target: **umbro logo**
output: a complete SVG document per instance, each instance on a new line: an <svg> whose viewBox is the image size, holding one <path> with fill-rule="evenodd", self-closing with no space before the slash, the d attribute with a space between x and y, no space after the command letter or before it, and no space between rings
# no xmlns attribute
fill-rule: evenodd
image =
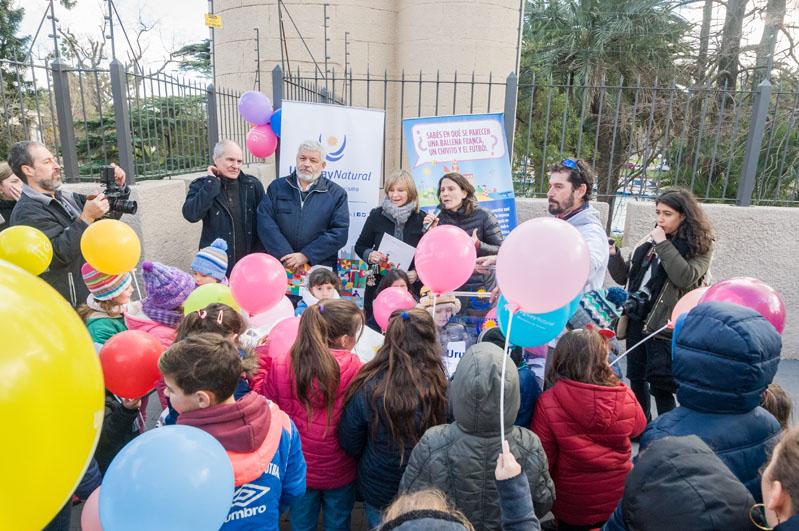
<svg viewBox="0 0 799 531"><path fill-rule="evenodd" d="M243 485L236 490L232 503L232 507L247 507L255 501L262 497L270 491L270 488L248 483Z"/></svg>

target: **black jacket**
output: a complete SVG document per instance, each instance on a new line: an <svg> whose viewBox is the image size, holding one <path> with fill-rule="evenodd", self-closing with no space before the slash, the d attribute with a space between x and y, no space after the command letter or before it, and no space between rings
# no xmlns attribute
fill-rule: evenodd
<svg viewBox="0 0 799 531"><path fill-rule="evenodd" d="M454 225L464 230L471 237L475 229L477 229L477 237L481 243L477 253L477 257L496 255L503 240L503 236L497 219L491 211L479 206L469 215L464 214L463 207L457 211L442 210L439 216L439 225ZM464 285L458 289L468 291L476 291L482 288L488 290L493 289L495 282L493 273L486 275L474 273Z"/></svg>
<svg viewBox="0 0 799 531"><path fill-rule="evenodd" d="M10 226L10 222L11 216L13 209L16 204L16 200L8 200L0 199L0 217L2 217L2 220L0 220L0 231Z"/></svg>
<svg viewBox="0 0 799 531"><path fill-rule="evenodd" d="M383 207L378 207L371 211L355 244L355 251L362 260L368 262L368 254L378 249L385 233L394 235L395 221L383 213ZM412 214L405 223L402 240L406 244L416 247L423 234L422 229L425 213L420 211ZM366 287L364 299L364 310L367 316L372 316L372 306L379 278L375 285Z"/></svg>
<svg viewBox="0 0 799 531"><path fill-rule="evenodd" d="M241 219L235 222L226 204L225 191L222 186L220 177L210 175L196 179L191 183L182 210L184 218L192 223L202 220L203 224L199 248L207 247L217 238L223 238L228 244L228 275L238 259L250 253L263 250L257 235L257 224L256 211L264 194L263 184L256 178L241 172L238 177L239 185ZM235 231L245 230L246 246L244 250L235 248Z"/></svg>
<svg viewBox="0 0 799 531"><path fill-rule="evenodd" d="M136 421L139 415L139 409L132 410L125 408L119 400L106 390L105 399L105 416L100 436L97 445L94 456L101 471L104 475L114 457L118 454L120 450L138 435Z"/></svg>
<svg viewBox="0 0 799 531"><path fill-rule="evenodd" d="M41 230L51 241L53 248L53 256L50 267L40 276L75 307L85 302L89 292L82 279L81 270L84 261L81 253L80 242L83 233L89 225L78 217L73 217L62 204L55 199L45 204L23 193L12 213L10 225L27 225ZM58 190L57 195L71 195L80 211L86 202L86 195Z"/></svg>
<svg viewBox="0 0 799 531"><path fill-rule="evenodd" d="M651 531L685 529L715 531L732 531L755 530L749 519L749 510L755 502L749 491L703 441L694 435L683 437L672 437L660 440L641 453L626 480L624 497L602 531Z"/></svg>
<svg viewBox="0 0 799 531"><path fill-rule="evenodd" d="M380 412L377 426L374 426L374 411L369 402L377 382L373 380L364 384L345 406L338 425L338 437L340 446L345 452L358 460L358 476L356 482L358 488L367 503L382 510L396 497L402 477L414 446L413 444L406 444L401 455L399 445L393 441L386 427L382 411L382 400L377 405Z"/></svg>

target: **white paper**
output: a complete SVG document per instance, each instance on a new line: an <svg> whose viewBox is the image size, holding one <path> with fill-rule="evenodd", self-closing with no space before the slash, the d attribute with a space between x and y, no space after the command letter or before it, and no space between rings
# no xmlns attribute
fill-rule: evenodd
<svg viewBox="0 0 799 531"><path fill-rule="evenodd" d="M383 344L384 340L384 336L368 327L365 326L358 341L354 347L353 351L360 359L364 363L372 360L375 356L377 352Z"/></svg>
<svg viewBox="0 0 799 531"><path fill-rule="evenodd" d="M414 256L416 248L409 245L387 233L384 233L379 247L377 250L387 256L388 261L398 269L408 271Z"/></svg>
<svg viewBox="0 0 799 531"><path fill-rule="evenodd" d="M466 350L466 341L447 342L445 357L445 361L448 377L452 377L456 369Z"/></svg>

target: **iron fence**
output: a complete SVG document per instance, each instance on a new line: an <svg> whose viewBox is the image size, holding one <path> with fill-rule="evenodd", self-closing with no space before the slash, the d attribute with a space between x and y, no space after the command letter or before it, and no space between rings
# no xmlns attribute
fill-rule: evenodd
<svg viewBox="0 0 799 531"><path fill-rule="evenodd" d="M704 201L788 205L799 204L799 90L780 87L772 88L768 81L755 88L731 90L711 86L685 87L675 82L642 85L640 81L578 85L524 74L519 84L514 73L501 81L492 75L481 81L455 73L450 77L417 75L383 76L332 76L322 88L323 79L293 73L281 79L285 98L298 101L317 101L386 110L385 136L395 144L393 154L384 146L384 165L405 166L401 120L408 117L502 111L515 120L506 120L506 131L512 155L513 180L517 195L530 197L543 196L547 190L548 166L565 158L581 158L590 162L597 172L595 191L601 198L612 202L621 197L650 198L669 185L687 187ZM328 96L335 91L340 97L332 101Z"/></svg>
<svg viewBox="0 0 799 531"><path fill-rule="evenodd" d="M639 81L580 85L525 73L519 83L514 73L506 77L414 73L353 75L351 71L325 79L296 72L285 75L277 66L273 71L273 97L276 108L285 99L381 109L386 113L383 153L384 173L406 165L402 121L409 117L500 112L515 119L506 120L515 189L520 196L541 196L547 191L547 166L565 158L587 159L597 171L596 193L611 202L619 197L650 197L668 185L688 187L704 201L784 205L799 204L799 89L763 82L760 86L733 90L710 86L686 87L674 82L645 85ZM96 179L101 165L117 160L133 178L154 178L205 169L212 147L219 137L229 138L244 146L249 125L237 113L238 92L162 73L132 72L116 60L107 68L78 68L58 63L42 65L5 59L0 60L0 149L5 153L12 142L30 137L53 146L63 159L67 180ZM245 163L257 162L245 149Z"/></svg>

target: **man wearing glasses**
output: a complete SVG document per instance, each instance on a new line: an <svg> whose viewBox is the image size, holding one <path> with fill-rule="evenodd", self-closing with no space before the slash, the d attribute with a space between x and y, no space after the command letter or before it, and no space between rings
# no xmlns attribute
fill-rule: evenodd
<svg viewBox="0 0 799 531"><path fill-rule="evenodd" d="M566 159L550 167L549 188L547 195L549 213L568 222L580 232L588 244L590 259L590 272L583 292L602 289L606 274L609 256L608 239L597 209L593 208L589 203L595 176L591 167L583 160Z"/></svg>

